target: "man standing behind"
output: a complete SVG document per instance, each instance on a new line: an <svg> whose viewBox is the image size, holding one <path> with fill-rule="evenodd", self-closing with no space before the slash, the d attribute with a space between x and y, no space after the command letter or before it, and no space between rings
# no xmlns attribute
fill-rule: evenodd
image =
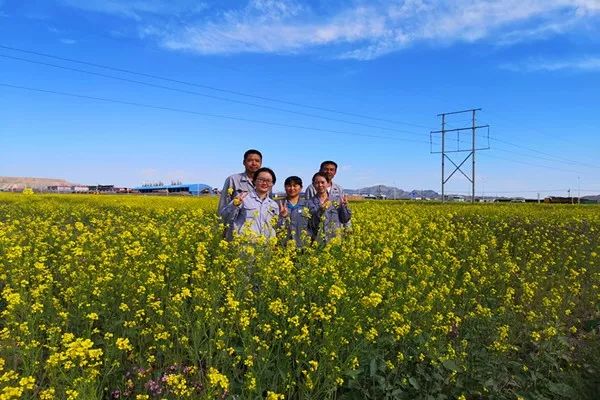
<svg viewBox="0 0 600 400"><path fill-rule="evenodd" d="M255 173L262 165L262 155L260 151L253 149L249 149L244 154L243 164L245 168L244 172L232 175L227 178L222 189L218 206L218 213L220 214L224 207L234 198L241 193L245 193L254 192L253 178Z"/></svg>
<svg viewBox="0 0 600 400"><path fill-rule="evenodd" d="M335 176L337 171L337 163L333 161L328 160L321 163L319 172L323 173L326 177L328 185L327 189L330 199L333 200L337 199L340 201L343 195L343 188L332 181ZM312 184L305 190L305 198L310 199L316 195L316 190Z"/></svg>

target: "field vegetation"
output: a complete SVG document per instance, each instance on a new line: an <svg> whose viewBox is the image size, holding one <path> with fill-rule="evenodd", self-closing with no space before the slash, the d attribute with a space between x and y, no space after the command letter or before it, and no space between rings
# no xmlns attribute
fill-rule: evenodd
<svg viewBox="0 0 600 400"><path fill-rule="evenodd" d="M377 202L350 203L353 213L352 232L329 243L297 250L291 242L237 240L225 242L214 198L170 198L131 196L21 195L0 194L0 399L329 399L594 399L600 391L600 208L592 206L510 204L502 205L454 205Z"/></svg>

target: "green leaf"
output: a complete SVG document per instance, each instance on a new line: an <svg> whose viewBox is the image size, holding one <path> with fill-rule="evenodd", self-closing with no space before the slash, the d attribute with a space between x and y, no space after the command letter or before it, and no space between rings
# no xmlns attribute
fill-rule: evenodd
<svg viewBox="0 0 600 400"><path fill-rule="evenodd" d="M414 377L410 377L409 379L409 383L417 390L421 389L420 388L420 386L418 382Z"/></svg>
<svg viewBox="0 0 600 400"><path fill-rule="evenodd" d="M370 376L373 377L376 375L377 369L377 364L376 359L372 359L370 362Z"/></svg>
<svg viewBox="0 0 600 400"><path fill-rule="evenodd" d="M443 366L449 370L453 371L458 372L458 367L455 361L453 360L446 360L442 362Z"/></svg>
<svg viewBox="0 0 600 400"><path fill-rule="evenodd" d="M350 377L353 380L357 378L360 375L361 371L359 370L349 370L346 372L346 376Z"/></svg>
<svg viewBox="0 0 600 400"><path fill-rule="evenodd" d="M569 398L574 394L574 391L572 387L564 383L552 383L552 382L548 384L548 389L552 392L558 395Z"/></svg>

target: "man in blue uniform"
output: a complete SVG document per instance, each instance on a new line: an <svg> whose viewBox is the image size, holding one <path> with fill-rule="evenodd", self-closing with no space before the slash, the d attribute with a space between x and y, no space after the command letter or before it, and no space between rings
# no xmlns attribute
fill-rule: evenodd
<svg viewBox="0 0 600 400"><path fill-rule="evenodd" d="M232 201L235 197L241 193L249 193L254 192L253 178L255 173L262 165L262 155L260 151L253 149L249 149L244 153L243 164L245 168L244 172L232 175L227 178L222 189L218 206L218 212L220 215L224 207Z"/></svg>

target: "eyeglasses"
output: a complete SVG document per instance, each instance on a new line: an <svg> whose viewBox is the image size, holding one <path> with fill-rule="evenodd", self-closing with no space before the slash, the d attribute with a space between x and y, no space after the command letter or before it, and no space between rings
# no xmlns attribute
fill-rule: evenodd
<svg viewBox="0 0 600 400"><path fill-rule="evenodd" d="M271 184L274 182L272 180L263 178L257 178L256 181L256 182L260 183Z"/></svg>

